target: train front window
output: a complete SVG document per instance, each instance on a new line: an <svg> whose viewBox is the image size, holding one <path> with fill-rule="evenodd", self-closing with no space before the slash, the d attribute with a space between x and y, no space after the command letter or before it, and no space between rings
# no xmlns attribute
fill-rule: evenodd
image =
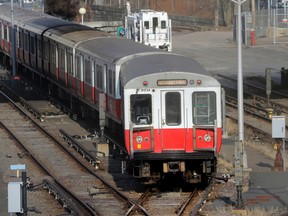
<svg viewBox="0 0 288 216"><path fill-rule="evenodd" d="M181 124L181 94L178 92L168 92L165 94L165 98L166 116L166 124L169 126L176 126Z"/></svg>
<svg viewBox="0 0 288 216"><path fill-rule="evenodd" d="M193 123L196 125L214 125L214 121L216 120L216 96L215 92L196 92L192 94L192 98L193 116Z"/></svg>
<svg viewBox="0 0 288 216"><path fill-rule="evenodd" d="M149 94L135 94L130 96L131 118L132 123L134 123L138 125L142 125L151 124L152 122L152 108L151 95Z"/></svg>

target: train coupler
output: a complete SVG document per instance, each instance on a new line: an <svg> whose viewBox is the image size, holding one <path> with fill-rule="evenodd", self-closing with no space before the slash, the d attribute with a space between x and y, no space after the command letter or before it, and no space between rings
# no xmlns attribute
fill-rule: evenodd
<svg viewBox="0 0 288 216"><path fill-rule="evenodd" d="M183 178L185 182L193 184L198 183L202 182L201 181L201 175L199 174L195 171L192 172L190 171L186 172L183 173Z"/></svg>

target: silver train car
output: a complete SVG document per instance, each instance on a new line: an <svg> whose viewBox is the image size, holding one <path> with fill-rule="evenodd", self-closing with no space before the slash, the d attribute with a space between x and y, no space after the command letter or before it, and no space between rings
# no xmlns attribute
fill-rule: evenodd
<svg viewBox="0 0 288 216"><path fill-rule="evenodd" d="M117 133L123 138L123 144L128 153L134 177L153 182L160 180L168 175L180 175L187 183L198 183L207 181L216 170L217 156L221 148L222 139L221 87L219 82L211 76L207 72L201 65L192 59L176 54L170 53L87 27L44 14L15 7L14 12L14 24L16 51L16 59L18 71L21 75L31 79L52 95L59 98L68 104L74 109L86 107L88 118L98 120L99 103L103 103L105 107L106 128ZM1 4L0 9L0 50L2 63L11 65L12 49L12 31L10 5ZM105 96L101 102L100 94Z"/></svg>

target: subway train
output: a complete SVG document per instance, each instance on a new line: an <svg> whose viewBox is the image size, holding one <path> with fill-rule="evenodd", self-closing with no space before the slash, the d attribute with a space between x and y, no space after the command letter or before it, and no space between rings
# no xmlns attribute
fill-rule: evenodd
<svg viewBox="0 0 288 216"><path fill-rule="evenodd" d="M193 59L140 44L133 41L48 15L14 6L14 28L12 28L10 5L2 4L0 8L0 35L1 43L0 47L2 63L12 64L12 29L14 29L16 63L19 73L39 83L51 93L74 105L78 103L89 108L89 115L98 118L99 104L103 103L105 111L105 127L112 131L118 128L117 133L123 135L123 145L127 151L129 160L132 165L131 173L136 178L149 182L156 182L170 175L179 175L186 183L199 183L208 182L210 178L216 171L218 154L221 148L222 140L222 114L221 87L219 82L214 78L197 62Z"/></svg>

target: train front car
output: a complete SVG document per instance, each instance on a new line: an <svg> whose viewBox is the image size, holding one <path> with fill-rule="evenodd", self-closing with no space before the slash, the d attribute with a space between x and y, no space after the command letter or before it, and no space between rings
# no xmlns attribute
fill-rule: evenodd
<svg viewBox="0 0 288 216"><path fill-rule="evenodd" d="M221 90L220 83L208 74L206 70L195 61L189 58L173 54L155 53L150 55L146 54L135 56L122 65L120 74L121 84L123 87L124 108L125 144L133 164L133 177L145 179L152 183L159 181L168 174L180 174L186 183L207 183L210 176L216 171L217 157L221 147L222 134L221 107Z"/></svg>

